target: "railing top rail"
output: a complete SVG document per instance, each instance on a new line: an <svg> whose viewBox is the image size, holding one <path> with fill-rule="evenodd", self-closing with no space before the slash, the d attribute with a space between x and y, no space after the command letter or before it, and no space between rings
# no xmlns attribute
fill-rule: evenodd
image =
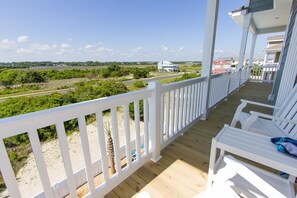
<svg viewBox="0 0 297 198"><path fill-rule="evenodd" d="M33 129L41 128L52 125L57 123L66 121L77 118L83 115L88 115L94 113L98 111L102 111L115 107L123 105L139 100L150 97L153 90L148 89L144 89L139 91L131 92L103 98L87 101L54 108L20 115L0 119L0 139L13 136L22 133L27 132Z"/></svg>
<svg viewBox="0 0 297 198"><path fill-rule="evenodd" d="M214 78L216 78L227 75L233 72L229 71L225 71L227 72L223 72L211 75L212 80Z"/></svg>
<svg viewBox="0 0 297 198"><path fill-rule="evenodd" d="M170 83L162 86L161 88L161 92L163 93L171 90L176 89L187 86L193 84L205 81L206 79L206 77L197 77L199 78L195 78L186 80L183 81Z"/></svg>

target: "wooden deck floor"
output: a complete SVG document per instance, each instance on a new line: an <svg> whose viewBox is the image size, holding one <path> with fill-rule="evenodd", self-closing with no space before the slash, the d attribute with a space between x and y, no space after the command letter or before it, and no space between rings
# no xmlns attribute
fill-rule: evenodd
<svg viewBox="0 0 297 198"><path fill-rule="evenodd" d="M267 98L272 88L270 84L258 83L248 83L237 92L230 96L228 100L221 103L217 108L213 109L210 113L209 119L205 121L200 121L178 138L171 144L164 149L161 154L163 158L156 163L149 162L124 181L105 197L138 197L139 193L148 193L150 197L192 197L204 190L206 185L209 157L210 152L211 140L220 130L224 124L230 124L232 118L236 109L240 102L240 99L248 99L260 102L268 103ZM253 108L254 110L269 113L268 109ZM246 110L251 110L248 106Z"/></svg>

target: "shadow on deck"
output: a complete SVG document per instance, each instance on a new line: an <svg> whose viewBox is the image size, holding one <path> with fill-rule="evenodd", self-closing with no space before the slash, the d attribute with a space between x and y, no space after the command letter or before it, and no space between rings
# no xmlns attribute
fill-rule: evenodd
<svg viewBox="0 0 297 198"><path fill-rule="evenodd" d="M241 88L239 92L236 92L228 98L228 101L224 101L210 112L209 120L196 122L191 128L164 149L161 151L162 159L157 163L149 162L124 181L105 197L138 197L139 193L146 193L147 197L192 197L204 190L206 186L211 140L220 130L226 124L230 124L236 109L240 102L240 99L246 99L264 103L268 103L267 99L272 87L271 84L261 83L254 83L250 82ZM263 108L251 108L254 110L270 114L269 109ZM252 109L248 106L245 111Z"/></svg>

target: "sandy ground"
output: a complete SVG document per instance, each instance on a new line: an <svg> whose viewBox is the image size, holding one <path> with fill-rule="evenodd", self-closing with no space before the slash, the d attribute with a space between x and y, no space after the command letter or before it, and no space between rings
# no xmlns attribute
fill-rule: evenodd
<svg viewBox="0 0 297 198"><path fill-rule="evenodd" d="M32 152L26 160L26 165L20 169L16 176L18 185L23 198L24 197L32 197L38 193L43 191L34 157ZM58 139L57 139L42 144L42 150L47 167L48 172L50 179L52 185L60 181L66 177L62 160L60 148ZM79 170L85 166L84 163L83 155L80 138L80 132L75 132L68 136L67 135L68 146L74 172ZM96 122L87 126L87 130L91 154L92 163L100 158L100 153ZM118 123L120 146L125 145L125 136L123 118L123 113L118 111ZM130 120L130 132L131 140L135 140L135 124L133 120ZM105 125L110 124L110 116L104 116L104 121ZM9 193L6 191L0 194L0 197L6 197ZM143 122L141 122L140 125L141 134L143 134Z"/></svg>

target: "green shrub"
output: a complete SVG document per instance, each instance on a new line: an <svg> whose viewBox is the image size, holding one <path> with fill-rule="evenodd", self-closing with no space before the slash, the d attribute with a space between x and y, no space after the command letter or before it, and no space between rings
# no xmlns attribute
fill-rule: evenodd
<svg viewBox="0 0 297 198"><path fill-rule="evenodd" d="M134 87L139 88L144 88L146 85L140 80L138 80L133 83Z"/></svg>
<svg viewBox="0 0 297 198"><path fill-rule="evenodd" d="M145 68L136 68L131 72L133 73L133 77L136 79L144 78L148 78L149 74L149 71Z"/></svg>
<svg viewBox="0 0 297 198"><path fill-rule="evenodd" d="M175 77L174 82L177 82L185 80L199 77L200 75L195 74L193 73L189 74L185 73L187 74L183 74L183 76L178 78L176 78Z"/></svg>
<svg viewBox="0 0 297 198"><path fill-rule="evenodd" d="M17 159L17 153L13 151L9 153L9 157L10 161L13 161Z"/></svg>

